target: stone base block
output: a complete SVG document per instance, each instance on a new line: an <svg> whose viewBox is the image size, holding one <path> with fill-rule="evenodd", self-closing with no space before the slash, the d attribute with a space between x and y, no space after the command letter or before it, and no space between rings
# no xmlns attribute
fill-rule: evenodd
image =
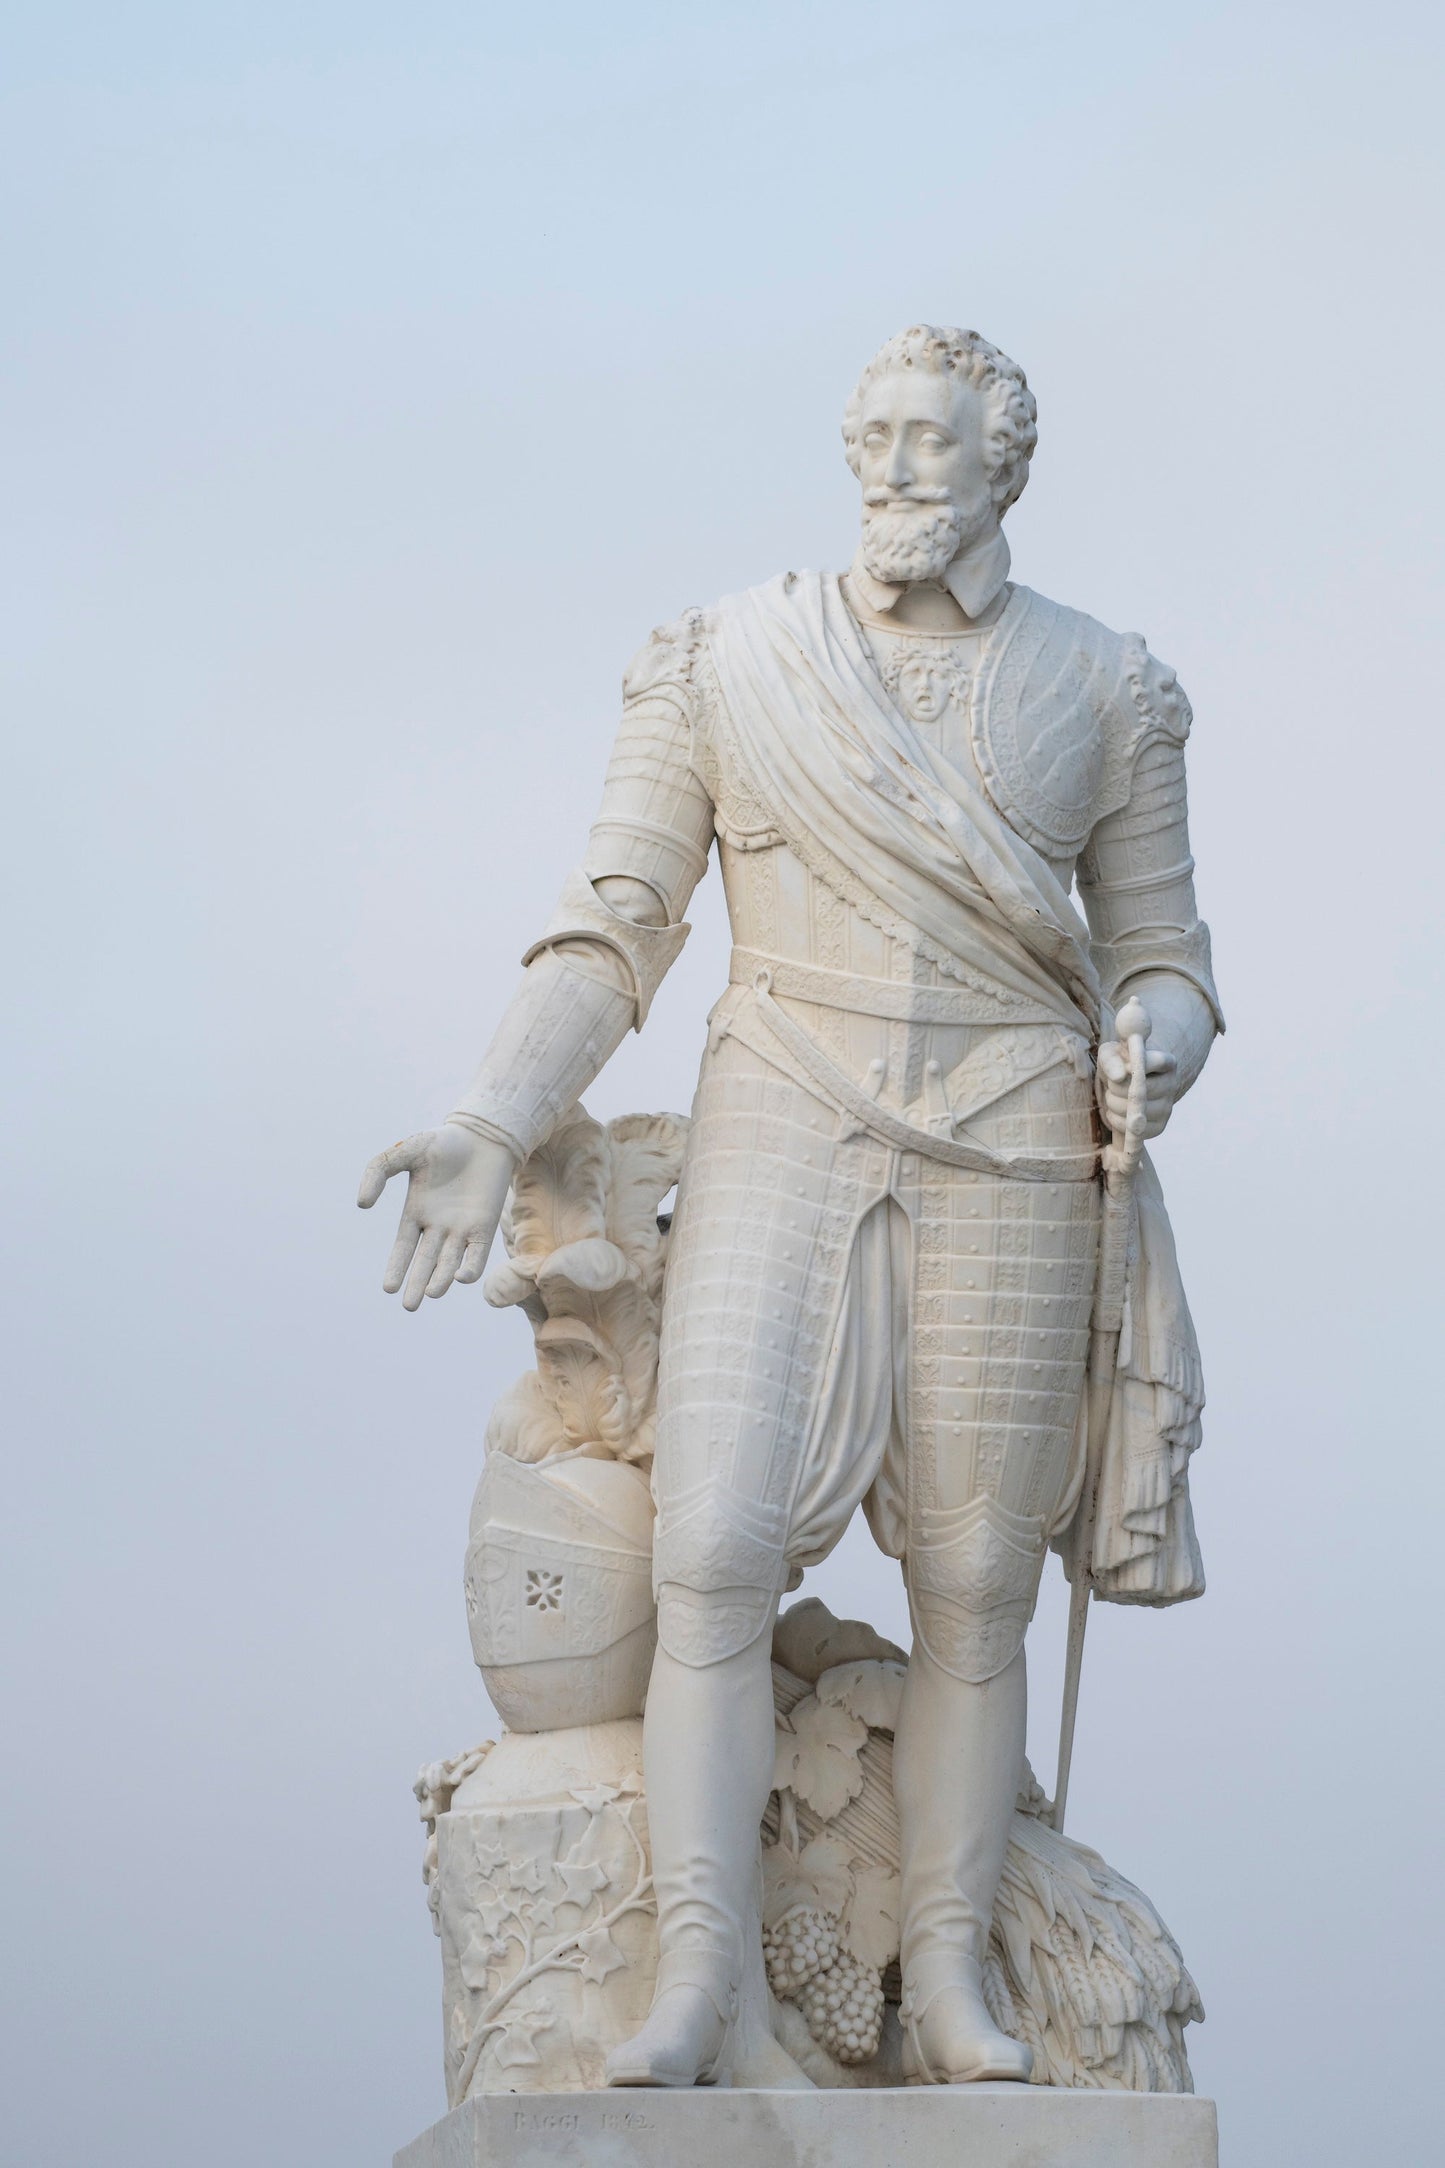
<svg viewBox="0 0 1445 2168"><path fill-rule="evenodd" d="M963 2087L796 2091L611 2091L546 2095L492 2094L471 2099L395 2155L394 2168L1219 2168L1215 2103L1195 2096L976 2085Z"/></svg>

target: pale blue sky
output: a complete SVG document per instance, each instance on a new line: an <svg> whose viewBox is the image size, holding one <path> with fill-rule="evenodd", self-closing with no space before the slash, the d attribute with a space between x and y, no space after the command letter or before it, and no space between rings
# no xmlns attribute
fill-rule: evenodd
<svg viewBox="0 0 1445 2168"><path fill-rule="evenodd" d="M463 1290L411 1319L377 1292L390 1228L350 1203L364 1158L444 1110L481 1048L591 816L626 659L657 620L789 565L844 562L857 516L837 423L857 367L912 318L973 323L1024 363L1040 400L1041 451L1009 528L1020 578L1150 638L1192 693L1194 842L1231 1033L1159 1152L1211 1382L1196 1498L1211 1592L1178 1614L1103 1613L1092 1632L1071 1821L1160 1903L1204 1989L1197 2082L1219 2096L1228 2168L1429 2158L1439 1937L1439 925L1441 30L1426 5L708 5L66 5L6 11L0 84L9 921L6 1200L6 1965L0 2155L27 2168L363 2168L441 2113L439 1966L421 1891L413 1770L493 1728L468 1654L459 1567L488 1403L526 1359L526 1328ZM712 878L686 956L590 1105L685 1108L727 944ZM899 1633L902 1599L860 1529L809 1587ZM1039 1763L1054 1729L1063 1608L1052 1588L1033 1640Z"/></svg>

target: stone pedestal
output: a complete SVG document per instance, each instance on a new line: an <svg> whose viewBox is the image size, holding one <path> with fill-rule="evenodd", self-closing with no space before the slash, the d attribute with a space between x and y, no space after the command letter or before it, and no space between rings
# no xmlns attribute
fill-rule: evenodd
<svg viewBox="0 0 1445 2168"><path fill-rule="evenodd" d="M792 2091L606 2091L545 2096L493 2094L471 2099L396 2154L394 2168L957 2168L1219 2168L1215 2103L1194 2096L978 2085L969 2087Z"/></svg>

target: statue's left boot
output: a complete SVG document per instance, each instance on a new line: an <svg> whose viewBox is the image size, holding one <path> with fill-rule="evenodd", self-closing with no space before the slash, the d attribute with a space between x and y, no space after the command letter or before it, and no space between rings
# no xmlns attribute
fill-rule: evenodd
<svg viewBox="0 0 1445 2168"><path fill-rule="evenodd" d="M961 1679L944 1670L915 1640L895 1742L894 1785L900 1824L902 1878L903 2070L907 2083L1028 2082L1033 2067L1031 2050L1002 2031L986 2007L982 1971L1024 1759L1026 1680L1022 1650L997 1674L982 1683Z"/></svg>
<svg viewBox="0 0 1445 2168"><path fill-rule="evenodd" d="M1032 2050L1001 2031L989 2012L982 1991L981 1963L965 1953L935 1952L931 1959L918 1961L905 1976L901 2010L903 2075L907 2083L1029 2082L1033 2065Z"/></svg>

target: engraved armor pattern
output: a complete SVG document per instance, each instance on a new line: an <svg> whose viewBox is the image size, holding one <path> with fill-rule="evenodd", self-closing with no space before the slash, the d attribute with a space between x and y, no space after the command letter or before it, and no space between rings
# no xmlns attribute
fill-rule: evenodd
<svg viewBox="0 0 1445 2168"><path fill-rule="evenodd" d="M802 960L867 977L923 986L971 984L959 960L885 910L851 869L825 857L805 866L796 858L727 755L727 722L708 648L706 616L695 611L655 634L627 672L624 719L584 867L533 955L558 942L595 941L627 970L638 1022L683 936L682 917L716 831L734 934L742 945L771 953L802 940ZM1005 767L1024 796L1009 799L1006 816L1032 835L1065 883L1076 868L1105 997L1115 1003L1130 976L1168 969L1198 985L1219 1015L1205 930L1195 908L1184 793L1183 743L1191 717L1175 678L1134 636L1123 638L1020 587L984 640L941 645L981 648L971 700L973 754L1005 799ZM958 1036L941 1048L915 1026L798 1002L792 1011L838 1066L903 1109L924 1097L929 1060L953 1069L972 1049ZM479 1077L479 1096L511 1138L530 1139L554 1111L515 1104L526 1082L510 1049L506 1075ZM650 885L664 902L666 926L632 927L602 906L589 884L606 874L627 875ZM1011 990L978 984L980 1025L1047 1021ZM1074 833L1078 775L1094 770L1093 735L1102 742L1102 777L1082 843L1060 844L1059 833ZM870 635L879 675L903 679L894 653L937 644ZM591 1053L580 1044L573 1062L550 1050L548 1061L568 1068L570 1092L585 1088ZM607 1047L577 1001L572 1002L579 1036L600 1041L594 1071ZM1045 678L1054 661L1063 690L1048 723ZM949 714L956 713L966 673L961 662L949 672ZM1038 778L1056 797L1053 812L1030 794ZM1086 716L1076 696L1087 681Z"/></svg>
<svg viewBox="0 0 1445 2168"><path fill-rule="evenodd" d="M648 1552L609 1520L595 1502L577 1499L539 1470L496 1451L488 1455L473 1506L472 1536L466 1558L464 1585L474 1656L480 1667L565 1659L575 1662L603 1651L648 1622L652 1605Z"/></svg>
<svg viewBox="0 0 1445 2168"><path fill-rule="evenodd" d="M863 1497L883 1547L906 1559L917 1628L945 1667L974 1678L1008 1662L1024 1630L1045 1542L1071 1506L1097 1229L1097 1193L1090 1182L1010 1181L908 1152L843 1115L749 1014L749 987L736 985L713 1012L674 1229L658 1384L656 1579L661 1639L685 1663L710 1663L753 1638L791 1571L826 1554ZM1097 1138L1087 1051L1048 1011L981 975L884 906L852 867L799 834L787 845L736 754L701 612L653 638L627 677L627 711L584 870L547 938L591 934L627 956L644 1005L682 931L682 916L716 833L733 932L741 947L823 974L813 982L778 971L777 1004L853 1085L918 1132L980 1140L1011 1155L1092 1153ZM1214 994L1192 887L1181 760L1189 712L1171 676L1144 648L1019 588L988 635L959 643L868 636L878 676L916 721L950 737L1005 814L1068 882L1076 862L1107 997L1141 969L1174 969ZM645 880L665 905L665 927L622 930L587 901L603 873ZM865 1358L884 1340L907 1355L896 1377ZM877 1334L879 1304L892 1307L893 1333Z"/></svg>
<svg viewBox="0 0 1445 2168"><path fill-rule="evenodd" d="M779 1507L757 1504L746 1491L737 1492L718 1476L705 1477L690 1491L672 1490L670 1517L654 1538L653 1577L659 1587L674 1580L698 1592L749 1586L781 1590L787 1581L785 1516Z"/></svg>
<svg viewBox="0 0 1445 2168"><path fill-rule="evenodd" d="M923 1511L907 1556L907 1585L915 1634L937 1663L952 1675L970 1681L987 1680L1010 1662L1023 1643L1035 1602L1046 1546L1046 1536L1037 1518L1014 1515L986 1494L951 1512Z"/></svg>
<svg viewBox="0 0 1445 2168"><path fill-rule="evenodd" d="M598 894L589 875L580 870L567 878L554 916L541 937L524 955L524 964L561 943L594 942L622 960L633 992L636 1028L641 1029L657 987L682 948L690 928L685 922L656 926L634 923L610 909ZM687 883L689 893L697 875Z"/></svg>
<svg viewBox="0 0 1445 2168"><path fill-rule="evenodd" d="M1097 1193L1090 1183L1028 1184L978 1176L840 1130L831 1108L727 1032L704 1067L674 1223L659 1379L656 1566L660 1640L684 1663L715 1662L757 1633L789 1571L827 1555L862 1498L882 1547L904 1558L914 1604L940 1663L961 1676L988 1676L1012 1658L1027 1622L1048 1537L1071 1495L1097 1236ZM987 1141L1058 1153L1092 1137L1092 1087L1064 1060L1002 1095L978 1120ZM915 1589L914 1548L929 1554ZM879 1310L894 1319L891 1333L877 1333Z"/></svg>
<svg viewBox="0 0 1445 2168"><path fill-rule="evenodd" d="M1096 667L1090 651L1090 621L1015 587L989 642L977 683L973 711L973 741L978 767L991 796L1013 825L1047 855L1078 850L1097 818L1106 757L1106 727L1115 690L1106 667Z"/></svg>

